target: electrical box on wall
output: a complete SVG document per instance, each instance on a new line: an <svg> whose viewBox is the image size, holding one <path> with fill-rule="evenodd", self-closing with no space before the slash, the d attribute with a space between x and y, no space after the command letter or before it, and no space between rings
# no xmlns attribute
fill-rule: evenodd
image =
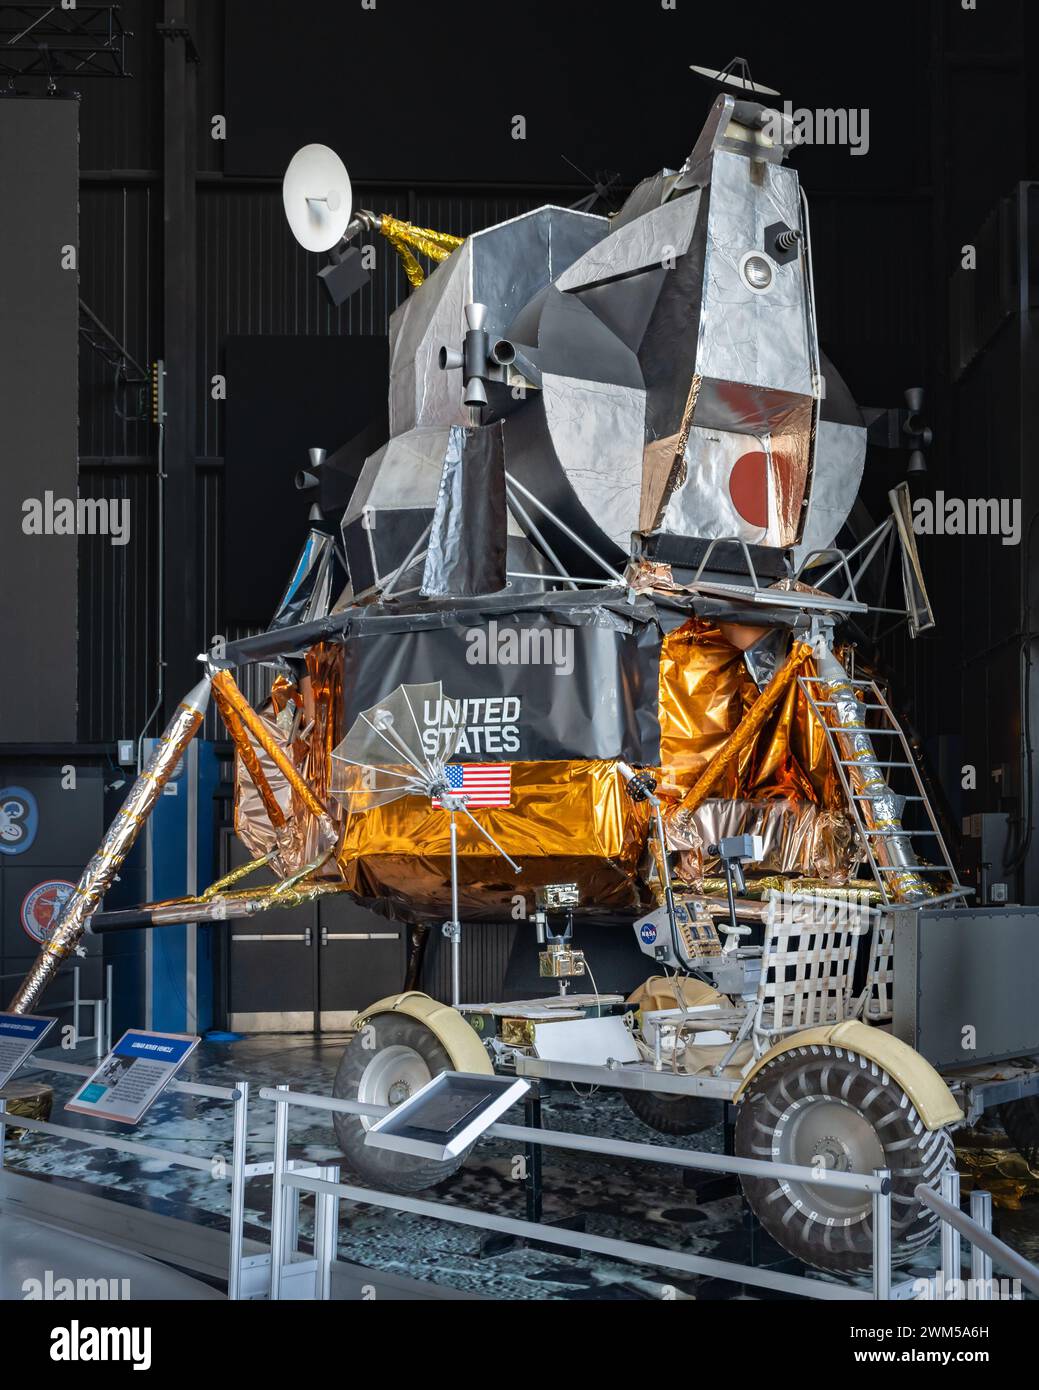
<svg viewBox="0 0 1039 1390"><path fill-rule="evenodd" d="M1003 865L1009 846L1009 815L1005 812L992 812L972 815L964 818L962 849L962 881L974 889L975 894L974 903L978 905L996 905L1009 903L1013 890L1013 876L1004 871Z"/></svg>

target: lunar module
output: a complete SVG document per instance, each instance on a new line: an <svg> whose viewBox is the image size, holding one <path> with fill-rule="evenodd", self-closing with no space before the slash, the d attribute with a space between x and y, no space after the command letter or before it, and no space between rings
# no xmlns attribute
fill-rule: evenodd
<svg viewBox="0 0 1039 1390"><path fill-rule="evenodd" d="M972 916L926 783L883 684L860 660L855 643L879 610L893 611L878 576L899 576L898 610L914 637L933 623L913 538L907 487L891 491L887 515L864 524L858 498L871 424L818 346L809 210L788 156L790 122L739 80L723 84L684 166L646 177L613 216L548 205L460 238L353 207L346 169L324 146L301 150L285 176L285 211L303 245L331 255L323 275L335 296L358 276L361 243L381 237L402 259L413 290L391 320L387 438L365 435L309 465L304 480L322 503L270 630L204 655L205 678L184 700L12 1005L27 1011L84 930L120 925L100 907L106 887L213 697L237 750L236 830L254 859L198 897L145 906L136 923L219 921L341 892L410 926L414 945L442 930L454 967L449 1004L412 989L364 1009L338 1071L337 1096L394 1106L444 1070L616 1086L644 1122L668 1134L696 1133L709 1104L734 1103L737 1153L820 1170L890 1171L896 1260L908 1260L933 1238L936 1218L916 1194L954 1162L951 1129L984 1108L991 1047L966 1054L922 1047L914 990L899 994L904 960ZM861 1192L764 1176L745 1180L744 1193L761 1223L789 1252L834 1271L870 1267L871 1200ZM493 921L526 922L540 944L541 995L507 1002L461 998L464 940ZM415 1192L444 1180L458 1165L366 1145L368 1119L341 1113L336 1130L350 1164L374 1184ZM594 983L596 930L628 923L645 969L628 994L601 994ZM244 698L233 673L256 662L273 672L269 699L257 710ZM997 1098L1034 1124L1036 1102L1023 1085ZM276 869L276 887L251 888L247 874L263 863Z"/></svg>

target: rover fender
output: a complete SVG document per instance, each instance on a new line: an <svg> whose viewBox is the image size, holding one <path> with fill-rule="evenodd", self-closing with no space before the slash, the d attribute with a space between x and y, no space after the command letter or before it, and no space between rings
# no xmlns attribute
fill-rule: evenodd
<svg viewBox="0 0 1039 1390"><path fill-rule="evenodd" d="M837 1024L808 1029L783 1039L756 1061L742 1081L734 1099L740 1100L753 1079L767 1063L786 1052L808 1045L830 1046L860 1055L875 1063L898 1084L909 1098L929 1132L963 1121L963 1113L942 1077L918 1052L886 1031L855 1020L846 1020Z"/></svg>
<svg viewBox="0 0 1039 1390"><path fill-rule="evenodd" d="M410 1016L423 1024L433 1032L448 1054L455 1070L472 1073L493 1074L493 1068L487 1053L477 1034L457 1010L418 991L410 991L386 997L374 1003L357 1015L353 1025L358 1030L379 1014L397 1013Z"/></svg>

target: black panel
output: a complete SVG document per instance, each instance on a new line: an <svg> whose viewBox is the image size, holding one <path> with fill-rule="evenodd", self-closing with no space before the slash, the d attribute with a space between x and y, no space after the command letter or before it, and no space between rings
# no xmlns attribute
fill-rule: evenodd
<svg viewBox="0 0 1039 1390"><path fill-rule="evenodd" d="M5 667L48 677L32 681L32 698L16 683L5 683L0 693L0 727L4 741L67 741L76 738L77 536L24 533L31 516L22 509L27 500L40 507L40 523L49 526L42 510L48 491L55 502L77 499L78 209L78 109L75 101L4 98L0 103L0 405L2 464L0 468L0 629Z"/></svg>
<svg viewBox="0 0 1039 1390"><path fill-rule="evenodd" d="M506 497L502 427L499 423L467 431L453 431L445 462L423 576L423 594L436 597L480 595L501 592L506 586ZM473 544L473 538L480 538L481 544Z"/></svg>
<svg viewBox="0 0 1039 1390"><path fill-rule="evenodd" d="M708 540L657 532L641 536L639 555L650 562L671 565L675 573L676 582L690 582L713 543ZM738 576L750 582L743 548L731 541L718 541L711 550L710 571ZM747 545L758 580L773 580L787 576L785 552L775 548Z"/></svg>
<svg viewBox="0 0 1039 1390"><path fill-rule="evenodd" d="M228 390L224 533L224 620L268 623L293 567L305 532L308 503L294 487L295 473L307 463L307 448L324 447L331 453L364 428L373 412L371 403L386 397L388 364L387 341L380 337L259 337L228 338L226 353Z"/></svg>
<svg viewBox="0 0 1039 1390"><path fill-rule="evenodd" d="M70 760L64 767L74 769L75 786L62 787L62 780L70 780L72 773L64 773L57 763L45 766L21 764L15 761L0 763L0 800L5 789L17 787L28 793L35 811L36 829L33 839L16 853L0 852L0 865L47 865L68 861L79 864L80 870L97 848L103 810L103 786L101 768L84 766L80 760ZM0 851L11 847L11 842L0 835ZM130 789L128 783L121 795Z"/></svg>

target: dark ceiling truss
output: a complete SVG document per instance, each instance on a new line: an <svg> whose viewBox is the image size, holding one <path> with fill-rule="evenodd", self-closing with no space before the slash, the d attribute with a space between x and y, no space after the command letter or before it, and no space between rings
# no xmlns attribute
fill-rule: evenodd
<svg viewBox="0 0 1039 1390"><path fill-rule="evenodd" d="M130 77L125 66L125 40L128 32L123 29L119 4L78 4L69 10L52 3L0 4L0 77Z"/></svg>

